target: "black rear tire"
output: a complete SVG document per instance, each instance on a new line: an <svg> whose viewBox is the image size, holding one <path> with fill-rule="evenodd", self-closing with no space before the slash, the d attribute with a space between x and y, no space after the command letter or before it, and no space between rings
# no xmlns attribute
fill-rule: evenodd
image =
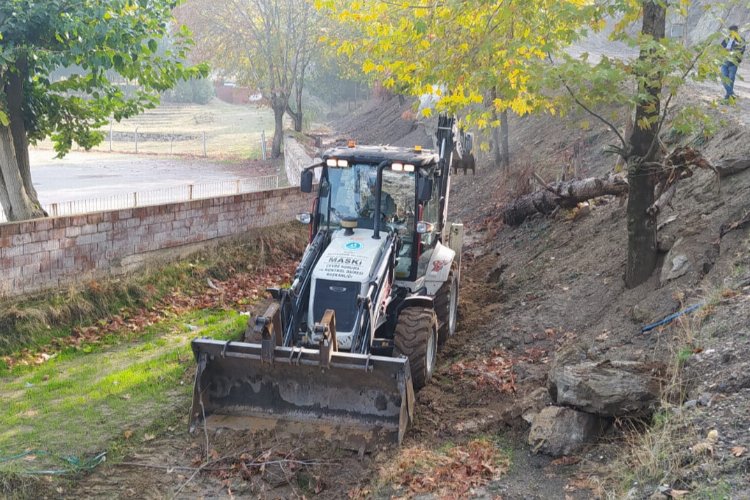
<svg viewBox="0 0 750 500"><path fill-rule="evenodd" d="M400 312L394 335L394 355L405 355L409 360L414 390L420 390L432 377L437 359L437 320L434 310L424 307L410 307Z"/></svg>
<svg viewBox="0 0 750 500"><path fill-rule="evenodd" d="M434 306L438 321L439 326L438 335L438 345L442 346L449 338L455 334L457 324L458 308L459 291L458 270L455 261L451 267L448 278L438 291L434 298Z"/></svg>

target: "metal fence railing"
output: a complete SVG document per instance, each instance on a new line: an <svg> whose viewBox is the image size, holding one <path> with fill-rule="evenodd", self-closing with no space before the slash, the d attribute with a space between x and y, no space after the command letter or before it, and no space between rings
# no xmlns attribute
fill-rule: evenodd
<svg viewBox="0 0 750 500"><path fill-rule="evenodd" d="M95 199L74 200L42 205L48 214L54 217L139 207L186 201L275 189L279 186L279 176L275 175L266 176L228 181L219 181L210 183L190 184L154 190L132 192ZM0 207L0 223L7 221L4 211Z"/></svg>

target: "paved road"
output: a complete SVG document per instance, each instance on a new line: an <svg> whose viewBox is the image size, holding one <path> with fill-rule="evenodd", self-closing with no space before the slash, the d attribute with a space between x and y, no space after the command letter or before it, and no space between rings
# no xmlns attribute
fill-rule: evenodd
<svg viewBox="0 0 750 500"><path fill-rule="evenodd" d="M261 172L250 167L213 161L209 159L172 158L91 152L72 152L62 159L56 159L52 150L30 150L30 157L32 178L42 204L58 203L67 201L108 197L113 195L173 187L178 186L248 178L271 173L267 171Z"/></svg>

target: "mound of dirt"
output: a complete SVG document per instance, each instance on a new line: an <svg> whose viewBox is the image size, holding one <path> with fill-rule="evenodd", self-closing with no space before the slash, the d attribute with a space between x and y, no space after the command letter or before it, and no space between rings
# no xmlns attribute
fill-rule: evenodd
<svg viewBox="0 0 750 500"><path fill-rule="evenodd" d="M581 345L590 359L668 363L680 356L686 357L682 396L672 403L690 409L690 426L702 429L717 428L721 437L716 447L717 460L694 460L694 464L662 478L689 490L704 491L710 471L725 473L724 482L733 494L745 495L743 461L732 458L744 443L733 422L745 422L736 415L749 405L746 359L750 353L746 328L750 308L742 308L750 298L748 224L721 237L719 232L747 215L750 196L750 169L720 182L714 171L702 170L679 184L671 205L660 216L660 267L646 284L630 291L623 286L627 242L624 200L603 197L581 211L561 211L550 217L535 217L517 228L503 227L498 218L500 206L514 197L536 188L529 179L532 170L551 181L564 176L603 176L615 169L616 159L605 150L616 138L601 125L585 130L579 125L584 115L574 114L562 119L545 115L512 119L510 126L513 163L510 173L498 170L483 157L476 175L454 176L449 217L467 224L460 334L446 345L435 382L419 393L418 424L410 434L406 446L459 440L474 432L496 433L509 428L522 437L528 425L521 417L537 403L540 389L544 391L550 361L561 346ZM688 143L699 148L713 163L749 156L750 134L745 126L746 104L712 111L724 125L713 137L673 138L671 146ZM364 139L398 143L390 132L410 130L410 115L393 101L375 102L344 124ZM536 494L541 498L554 491L576 467L562 471L541 457L519 462L527 464L494 485L513 495L535 497L526 483L527 467L545 467L547 479ZM712 304L683 319L643 334L640 328L693 304ZM714 88L696 87L687 101L694 103L712 99ZM590 469L592 457L617 455L604 448L585 453L582 460ZM636 495L650 496L661 483L640 484ZM628 109L607 110L621 117L615 124L623 128ZM572 491L589 483L567 481ZM513 445L524 455L530 451L515 441ZM615 428L606 439L621 439ZM677 261L681 263L679 272L671 272Z"/></svg>
<svg viewBox="0 0 750 500"><path fill-rule="evenodd" d="M350 139L362 144L403 146L410 147L418 145L428 148L432 148L432 138L428 136L424 129L424 124L417 119L412 101L398 96L385 95L368 101L360 110L330 124L333 129L337 131L335 142L345 142Z"/></svg>

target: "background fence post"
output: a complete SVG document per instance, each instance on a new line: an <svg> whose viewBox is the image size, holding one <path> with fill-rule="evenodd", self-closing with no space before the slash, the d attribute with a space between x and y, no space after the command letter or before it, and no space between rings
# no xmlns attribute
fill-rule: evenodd
<svg viewBox="0 0 750 500"><path fill-rule="evenodd" d="M113 146L113 124L111 119L109 125L109 152L112 152Z"/></svg>
<svg viewBox="0 0 750 500"><path fill-rule="evenodd" d="M133 206L135 209L138 205L138 197L137 192L133 192Z"/></svg>
<svg viewBox="0 0 750 500"><path fill-rule="evenodd" d="M202 132L203 146L203 156L206 157L207 157L206 138L206 132L204 131Z"/></svg>
<svg viewBox="0 0 750 500"><path fill-rule="evenodd" d="M241 183L240 179L237 179L236 182L236 194L240 194L241 188Z"/></svg>
<svg viewBox="0 0 750 500"><path fill-rule="evenodd" d="M266 144L265 133L264 129L261 133L261 148L262 158L264 161L267 160Z"/></svg>
<svg viewBox="0 0 750 500"><path fill-rule="evenodd" d="M193 190L194 186L193 184L189 184L188 187L188 200L191 201L193 200Z"/></svg>
<svg viewBox="0 0 750 500"><path fill-rule="evenodd" d="M51 214L53 217L57 217L58 215L58 204L56 203L52 203L50 206L50 210Z"/></svg>

